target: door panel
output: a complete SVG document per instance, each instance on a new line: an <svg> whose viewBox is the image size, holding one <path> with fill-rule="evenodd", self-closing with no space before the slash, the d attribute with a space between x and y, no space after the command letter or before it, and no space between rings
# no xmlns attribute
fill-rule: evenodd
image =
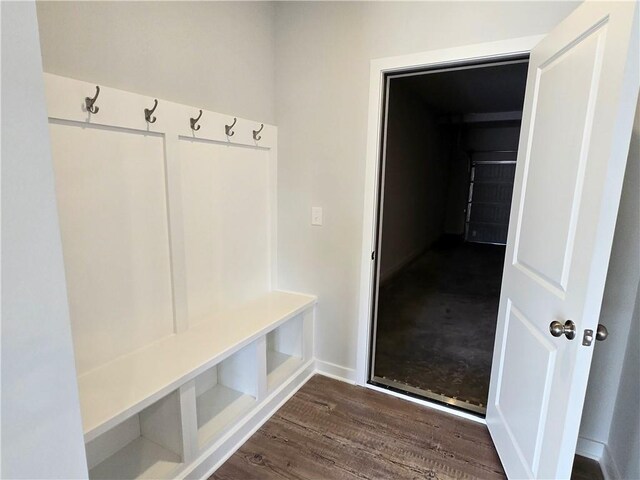
<svg viewBox="0 0 640 480"><path fill-rule="evenodd" d="M602 49L606 28L604 24L538 67L534 89L534 99L535 109L532 113L530 140L525 158L525 174L521 196L522 212L518 220L514 263L547 281L560 290L565 292L582 189L589 140L593 123L593 115L598 83L602 66Z"/></svg>
<svg viewBox="0 0 640 480"><path fill-rule="evenodd" d="M542 438L541 431L535 436L529 435L529 419L540 419L545 417L548 409L550 392L550 373L554 371L557 347L545 336L541 333L525 315L509 302L507 309L508 313L505 325L505 333L502 347L504 360L499 378L506 379L518 378L522 371L537 372L531 379L531 383L525 388L498 387L496 407L514 442L514 446L527 465L532 465L534 470L538 463ZM534 476L532 470L529 475Z"/></svg>
<svg viewBox="0 0 640 480"><path fill-rule="evenodd" d="M512 478L568 478L571 471L594 344L583 346L581 340L585 329L595 330L598 321L639 84L638 63L638 28L635 2L584 2L531 52L504 272L487 412L487 423L508 476ZM564 323L568 318L576 324L576 337L571 340L550 335L549 325L554 319Z"/></svg>

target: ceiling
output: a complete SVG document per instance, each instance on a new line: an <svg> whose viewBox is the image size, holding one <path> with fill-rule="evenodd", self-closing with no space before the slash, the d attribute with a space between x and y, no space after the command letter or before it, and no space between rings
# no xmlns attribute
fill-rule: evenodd
<svg viewBox="0 0 640 480"><path fill-rule="evenodd" d="M522 62L447 71L401 77L395 77L391 79L391 95L396 88L407 89L422 97L427 106L441 114L455 114L518 111L522 110L527 73L528 63Z"/></svg>

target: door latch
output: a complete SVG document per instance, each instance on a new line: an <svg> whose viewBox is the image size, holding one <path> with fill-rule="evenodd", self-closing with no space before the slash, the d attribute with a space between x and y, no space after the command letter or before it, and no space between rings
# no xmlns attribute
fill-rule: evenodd
<svg viewBox="0 0 640 480"><path fill-rule="evenodd" d="M596 340L600 341L604 341L608 336L608 331L604 325L599 324L597 328L596 334L595 336ZM593 341L594 334L593 330L585 329L584 331L582 343L583 346L590 346Z"/></svg>

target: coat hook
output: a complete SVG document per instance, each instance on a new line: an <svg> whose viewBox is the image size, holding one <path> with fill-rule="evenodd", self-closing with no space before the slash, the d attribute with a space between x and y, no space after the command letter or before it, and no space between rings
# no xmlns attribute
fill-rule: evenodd
<svg viewBox="0 0 640 480"><path fill-rule="evenodd" d="M253 136L254 140L258 141L262 138L259 134L263 129L264 128L264 124L261 124L260 128L257 130L253 130Z"/></svg>
<svg viewBox="0 0 640 480"><path fill-rule="evenodd" d="M155 123L157 119L154 115L152 118L152 115L156 109L158 104L158 100L154 98L154 105L152 109L151 109L144 108L145 118L148 123Z"/></svg>
<svg viewBox="0 0 640 480"><path fill-rule="evenodd" d="M234 135L236 133L232 131L232 130L235 125L237 121L237 118L234 117L234 120L232 124L230 125L225 125L225 132L228 137L230 137Z"/></svg>
<svg viewBox="0 0 640 480"><path fill-rule="evenodd" d="M196 126L197 123L201 117L203 112L201 111L203 110L199 110L199 114L198 117L194 118L190 118L190 123L191 129L195 131L199 130L201 126L199 125Z"/></svg>
<svg viewBox="0 0 640 480"><path fill-rule="evenodd" d="M94 114L98 113L99 109L99 107L94 107L94 104L96 101L100 92L100 87L96 85L96 92L94 97L93 98L87 97L85 98L85 102L86 108L89 112Z"/></svg>

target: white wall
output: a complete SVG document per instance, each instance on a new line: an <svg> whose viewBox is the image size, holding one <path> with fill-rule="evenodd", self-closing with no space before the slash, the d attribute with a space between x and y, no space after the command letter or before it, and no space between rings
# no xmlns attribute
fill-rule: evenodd
<svg viewBox="0 0 640 480"><path fill-rule="evenodd" d="M380 281L383 282L391 277L439 238L443 232L449 153L449 136L438 126L435 114L431 113L418 95L392 82L389 97L385 176L384 189L386 197L383 207L383 232L379 249L380 261Z"/></svg>
<svg viewBox="0 0 640 480"><path fill-rule="evenodd" d="M1 352L2 372L1 385L2 399L1 416L2 440L0 477L5 478L83 478L87 475L66 293L62 254L54 190L54 185L35 6L32 2L1 2L2 48L2 219L2 309Z"/></svg>
<svg viewBox="0 0 640 480"><path fill-rule="evenodd" d="M640 108L637 108L630 149L615 232L600 318L600 323L606 326L611 334L605 342L596 342L580 431L580 436L603 444L607 443L616 400L616 393L621 385L621 372L635 304L640 275L640 215L638 211L640 201Z"/></svg>
<svg viewBox="0 0 640 480"><path fill-rule="evenodd" d="M278 233L280 285L285 288L311 292L319 296L316 337L318 358L351 369L355 368L364 186L364 178L370 59L544 33L550 30L573 10L578 3L549 2L281 2L276 5L276 118L279 129L279 226ZM310 209L312 205L324 206L324 227L310 226Z"/></svg>
<svg viewBox="0 0 640 480"><path fill-rule="evenodd" d="M37 2L44 71L161 98L214 111L274 124L274 64L273 5L269 2L81 2Z"/></svg>

